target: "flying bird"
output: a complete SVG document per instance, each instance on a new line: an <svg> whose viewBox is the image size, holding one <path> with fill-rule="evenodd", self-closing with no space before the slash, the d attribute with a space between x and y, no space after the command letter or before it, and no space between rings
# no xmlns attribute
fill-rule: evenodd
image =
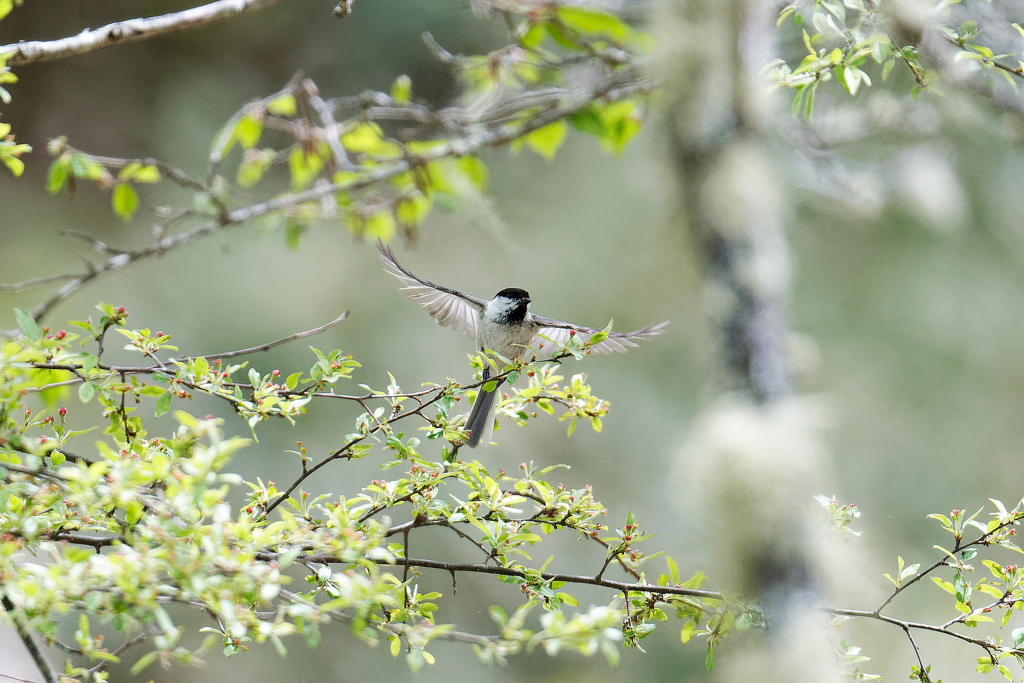
<svg viewBox="0 0 1024 683"><path fill-rule="evenodd" d="M517 288L502 289L489 301L430 282L415 275L399 263L389 247L378 241L378 248L389 272L403 284L401 289L408 298L422 306L440 325L465 333L467 337L475 340L480 351L491 351L511 360L522 359L530 348L538 349L546 338L563 346L574 335L579 335L581 342L586 342L598 329L536 315L530 311L531 300L527 291ZM491 392L481 387L465 425L470 433L468 445L475 448L479 443L489 444L493 428L497 389L503 382L503 378ZM627 351L628 347L637 347L636 341L663 333L668 320L630 332L611 332L607 338L588 348L599 353ZM491 376L490 369L486 364L482 373L485 383Z"/></svg>

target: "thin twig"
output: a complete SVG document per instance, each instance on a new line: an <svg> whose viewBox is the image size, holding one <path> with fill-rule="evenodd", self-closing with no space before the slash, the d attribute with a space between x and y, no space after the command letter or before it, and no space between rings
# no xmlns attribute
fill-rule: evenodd
<svg viewBox="0 0 1024 683"><path fill-rule="evenodd" d="M214 359L223 359L246 355L267 350L292 341L319 334L335 326L347 318L351 311L346 311L330 322L326 324L310 330L296 333L275 341L244 349L228 352L204 355L203 357L209 360Z"/></svg>
<svg viewBox="0 0 1024 683"><path fill-rule="evenodd" d="M58 275L32 278L21 282L6 284L0 282L0 291L18 293L32 288L69 280L77 277L76 275L69 274L65 275Z"/></svg>
<svg viewBox="0 0 1024 683"><path fill-rule="evenodd" d="M110 654L114 656L118 656L131 647L148 639L148 635L144 633L140 633L126 641L112 652ZM96 673L106 668L111 663L108 661L101 661L101 662L88 670L90 674Z"/></svg>
<svg viewBox="0 0 1024 683"><path fill-rule="evenodd" d="M219 0L183 11L113 23L94 30L87 29L76 35L52 41L26 41L0 46L0 54L11 53L6 64L13 66L55 60L88 53L111 45L143 41L160 35L203 26L244 13L258 10L276 4L277 0Z"/></svg>

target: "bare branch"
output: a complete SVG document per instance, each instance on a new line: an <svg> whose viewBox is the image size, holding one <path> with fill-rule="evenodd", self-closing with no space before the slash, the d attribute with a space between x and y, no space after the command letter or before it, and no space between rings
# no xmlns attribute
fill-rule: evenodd
<svg viewBox="0 0 1024 683"><path fill-rule="evenodd" d="M94 30L86 30L77 35L50 41L27 41L0 46L0 54L10 53L6 64L13 66L56 60L87 53L113 45L141 41L165 34L203 26L241 14L258 10L275 4L280 0L217 0L208 4L183 11L113 23Z"/></svg>
<svg viewBox="0 0 1024 683"><path fill-rule="evenodd" d="M18 293L33 288L46 285L73 279L79 276L69 274L33 278L21 282L6 284L0 283L0 291Z"/></svg>
<svg viewBox="0 0 1024 683"><path fill-rule="evenodd" d="M187 232L164 238L155 244L139 250L115 255L97 266L93 266L89 272L75 276L55 293L52 297L32 311L33 318L38 322L59 303L66 299L86 284L102 274L119 269L129 264L152 256L159 255L170 249L192 241L197 238L213 232L218 226L214 222L199 227Z"/></svg>
<svg viewBox="0 0 1024 683"><path fill-rule="evenodd" d="M351 311L346 311L330 322L326 324L316 328L302 332L295 333L284 338L271 342L257 346L239 350L217 354L204 355L208 359L225 359L267 350L294 340L316 335L325 331L335 326L347 318Z"/></svg>

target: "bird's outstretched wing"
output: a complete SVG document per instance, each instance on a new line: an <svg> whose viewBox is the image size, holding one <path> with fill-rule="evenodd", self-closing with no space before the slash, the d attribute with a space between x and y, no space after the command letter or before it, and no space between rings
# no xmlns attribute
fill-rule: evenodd
<svg viewBox="0 0 1024 683"><path fill-rule="evenodd" d="M539 334L559 344L566 344L570 337L570 331L574 331L581 337L581 341L586 341L594 334L601 330L535 315L533 319L540 327L531 345L535 350L547 342ZM592 350L599 353L626 352L629 347L638 347L637 341L663 333L669 321L664 321L630 332L620 332L612 331L607 339L592 346Z"/></svg>
<svg viewBox="0 0 1024 683"><path fill-rule="evenodd" d="M387 271L396 277L404 286L400 289L408 298L422 306L439 324L465 333L468 338L475 339L477 335L477 324L478 316L487 305L487 301L433 283L415 275L398 263L390 248L378 241L378 247L383 261L390 267Z"/></svg>

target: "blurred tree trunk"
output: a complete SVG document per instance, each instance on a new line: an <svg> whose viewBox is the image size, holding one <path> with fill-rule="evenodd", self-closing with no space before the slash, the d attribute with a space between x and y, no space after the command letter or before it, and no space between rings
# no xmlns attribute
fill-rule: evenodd
<svg viewBox="0 0 1024 683"><path fill-rule="evenodd" d="M782 227L780 189L763 133L771 108L759 72L772 55L774 28L772 4L750 0L676 0L675 11L689 27L669 65L674 97L672 115L674 155L688 228L696 238L705 268L706 307L718 337L718 380L723 391L738 391L765 405L791 393L785 350L786 326L790 271L786 241Z"/></svg>
<svg viewBox="0 0 1024 683"><path fill-rule="evenodd" d="M667 46L669 117L683 228L693 236L703 268L705 306L716 338L715 401L701 416L681 456L687 493L706 514L707 546L720 571L737 590L759 601L768 616L770 637L763 648L752 646L744 655L721 658L720 676L728 680L827 681L832 666L823 617L816 608L819 587L805 514L828 451L821 445L817 415L806 399L794 396L787 361L787 316L790 298L790 259L783 226L783 189L767 140L775 113L761 69L774 56L775 6L762 0L670 0L662 37Z"/></svg>

